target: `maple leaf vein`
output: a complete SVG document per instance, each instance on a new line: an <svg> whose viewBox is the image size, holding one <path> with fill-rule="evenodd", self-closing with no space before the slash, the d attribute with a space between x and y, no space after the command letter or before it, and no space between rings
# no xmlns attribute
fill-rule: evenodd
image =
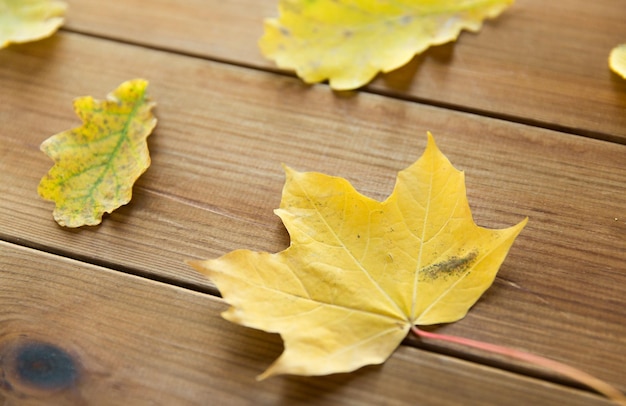
<svg viewBox="0 0 626 406"><path fill-rule="evenodd" d="M344 244L335 231L328 223L318 208L314 203L314 199L309 194L307 190L298 183L298 185L305 196L310 205L315 208L316 213L323 223L326 228L328 229L339 244L339 247L343 249L346 254L350 257L381 295L387 299L390 304L395 308L399 315L405 314L399 306L380 285L372 276L363 265Z"/></svg>

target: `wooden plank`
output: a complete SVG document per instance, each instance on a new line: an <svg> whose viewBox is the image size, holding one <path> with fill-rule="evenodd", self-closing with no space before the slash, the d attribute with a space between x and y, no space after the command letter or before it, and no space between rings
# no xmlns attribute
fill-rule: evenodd
<svg viewBox="0 0 626 406"><path fill-rule="evenodd" d="M456 44L432 48L398 71L380 77L368 89L395 97L411 99L510 119L626 143L626 82L609 71L607 60L610 49L626 40L626 8L611 0L568 0L547 3L541 0L517 0L515 4L497 20L487 23L479 35L464 33ZM175 0L152 1L149 8L140 0L122 0L102 2L97 0L69 0L68 29L202 56L267 69L275 69L273 62L265 60L256 45L263 32L262 19L277 16L277 0L240 0L225 2L218 0L190 0L181 5Z"/></svg>
<svg viewBox="0 0 626 406"><path fill-rule="evenodd" d="M0 238L37 247L159 279L204 289L211 286L182 262L186 259L214 257L239 247L275 252L287 247L288 237L272 210L278 207L283 180L280 161L302 170L315 170L348 178L362 193L381 200L392 190L396 173L414 161L423 151L426 130L432 130L440 147L457 167L466 170L469 199L477 224L489 227L508 227L528 215L531 221L514 246L494 286L462 322L443 327L441 331L527 350L571 364L624 388L626 349L626 224L624 198L626 194L626 146L618 145L366 94L340 98L320 87L306 88L295 79L64 33L48 41L10 48L0 53L0 86L3 90L0 137ZM150 143L154 164L136 185L134 201L106 218L102 226L79 230L63 230L51 220L52 205L36 197L37 182L51 164L38 150L38 144L51 134L78 125L69 105L74 96L89 94L101 97L123 81L144 75L153 82L149 90L159 104L156 113L160 121Z"/></svg>
<svg viewBox="0 0 626 406"><path fill-rule="evenodd" d="M282 350L277 336L233 325L218 315L226 306L217 298L154 282L36 251L0 242L0 370L2 378L0 392L6 398L5 405L88 404L92 405L147 404L179 405L196 404L292 404L296 402L319 405L406 404L452 405L460 404L502 405L513 399L524 404L609 405L605 400L591 394L408 347L401 347L385 365L364 368L354 373L315 378L279 377L260 382L254 379Z"/></svg>

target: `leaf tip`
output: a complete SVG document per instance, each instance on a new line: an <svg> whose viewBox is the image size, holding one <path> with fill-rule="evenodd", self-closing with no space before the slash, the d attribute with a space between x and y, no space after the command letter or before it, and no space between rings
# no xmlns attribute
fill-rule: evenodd
<svg viewBox="0 0 626 406"><path fill-rule="evenodd" d="M291 180L299 174L301 174L301 172L296 170L289 166L283 163L281 165L285 174L287 181Z"/></svg>
<svg viewBox="0 0 626 406"><path fill-rule="evenodd" d="M424 156L428 155L429 154L438 154L442 156L443 158L447 160L447 159L443 154L437 145L435 138L431 132L427 130L427 144L425 149Z"/></svg>
<svg viewBox="0 0 626 406"><path fill-rule="evenodd" d="M528 216L524 218L518 225L520 225L522 228L525 227L529 220L529 217Z"/></svg>
<svg viewBox="0 0 626 406"><path fill-rule="evenodd" d="M508 230L513 234L513 238L516 238L519 233L524 229L530 219L527 215L525 218L518 223L503 230Z"/></svg>
<svg viewBox="0 0 626 406"><path fill-rule="evenodd" d="M206 261L200 260L184 260L184 263L192 268L198 272L203 274L205 275L207 274L206 269L204 265Z"/></svg>
<svg viewBox="0 0 626 406"><path fill-rule="evenodd" d="M435 142L433 134L429 131L427 131L427 140L428 144L434 144Z"/></svg>

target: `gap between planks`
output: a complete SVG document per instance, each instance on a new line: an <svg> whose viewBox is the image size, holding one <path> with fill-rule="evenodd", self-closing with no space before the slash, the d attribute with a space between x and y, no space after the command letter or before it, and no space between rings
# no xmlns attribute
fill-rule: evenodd
<svg viewBox="0 0 626 406"><path fill-rule="evenodd" d="M412 103L445 109L456 112L470 114L492 119L549 130L556 131L566 134L626 145L626 140L609 133L586 130L579 128L565 126L535 119L501 113L492 113L485 110L413 96L409 94L404 94L385 89L378 89L367 86L351 91L333 91L335 95L346 94L351 94L356 92L372 94ZM115 37L86 32L78 29L63 27L61 31L82 36L119 43L124 45L133 46L180 56L188 57L211 62L273 74L285 77L297 78L294 72L289 71L278 68L265 67L232 59L212 57L198 53L180 50L165 46L156 46L145 42L128 40L120 37ZM328 86L327 81L320 84L313 84L308 86Z"/></svg>
<svg viewBox="0 0 626 406"><path fill-rule="evenodd" d="M500 356L478 351L462 346L450 346L446 343L424 342L409 334L401 344L405 346L437 355L454 358L474 364L508 372L516 375L547 382L569 389L577 390L598 396L593 390L577 382L556 374L531 365L526 365L507 362L507 358ZM56 249L28 241L14 239L3 235L0 239L0 250L10 249L14 250L25 249L46 255L50 255L61 260L68 260L72 262L79 262L82 266L86 265L105 269L113 274L119 274L139 278L143 280L196 293L209 295L223 300L219 291L214 286L198 285L173 278L144 273L137 269L130 267L124 267L109 261L97 261L92 258L67 251ZM0 393L0 401L3 399Z"/></svg>
<svg viewBox="0 0 626 406"><path fill-rule="evenodd" d="M0 240L11 244L44 253L73 260L87 264L105 268L120 273L138 277L143 279L178 287L183 289L218 297L222 297L219 291L213 284L199 284L192 281L173 277L163 274L145 272L138 268L129 266L124 266L120 262L101 260L89 255L83 255L77 252L62 249L28 240L7 235L0 234Z"/></svg>
<svg viewBox="0 0 626 406"><path fill-rule="evenodd" d="M597 395L524 376L402 345L383 366L366 367L349 374L338 374L322 377L276 377L263 382L254 382L254 376L280 351L276 336L234 325L221 319L217 313L225 304L220 300L174 287L119 274L115 271L0 241L0 277L5 287L0 322L4 327L0 336L0 366L5 384L0 391L7 405L17 398L22 405L65 404L115 404L123 399L134 404L150 404L156 399L177 404L199 404L209 398L220 399L227 404L275 404L284 402L305 401L309 404L360 404L385 400L386 404L402 404L419 399L430 404L458 404L460 397L468 404L501 404L512 398L527 404L609 405L608 401ZM61 388L39 388L16 375L12 362L24 344L48 344L67 353L75 367L76 377Z"/></svg>

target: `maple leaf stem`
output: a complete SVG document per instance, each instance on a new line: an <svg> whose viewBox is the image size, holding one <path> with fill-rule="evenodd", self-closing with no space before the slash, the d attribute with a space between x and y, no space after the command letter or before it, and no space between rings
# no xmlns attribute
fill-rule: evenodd
<svg viewBox="0 0 626 406"><path fill-rule="evenodd" d="M549 369L579 382L591 388L620 405L626 406L626 396L613 386L585 372L566 364L543 357L518 350L497 345L473 340L465 338L424 331L412 325L411 330L419 339L429 339L449 342L459 344L489 352L506 356Z"/></svg>

